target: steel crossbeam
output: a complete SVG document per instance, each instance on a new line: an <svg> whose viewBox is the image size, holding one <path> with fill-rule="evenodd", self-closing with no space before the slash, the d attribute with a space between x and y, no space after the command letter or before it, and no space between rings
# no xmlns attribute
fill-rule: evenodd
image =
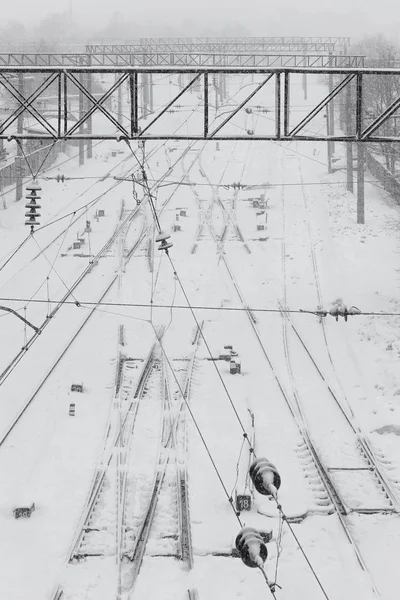
<svg viewBox="0 0 400 600"><path fill-rule="evenodd" d="M339 36L335 37L319 36L321 37L305 36L287 36L283 37L271 36L265 37L198 37L188 38L190 37L166 38L138 38L130 41L136 43L144 45L156 43L160 44L183 43L181 44L198 43L223 43L227 42L232 43L320 43L331 43L341 47L346 47L350 46L350 37L345 37Z"/></svg>
<svg viewBox="0 0 400 600"><path fill-rule="evenodd" d="M335 43L315 42L299 42L295 43L281 42L268 43L262 42L229 42L225 40L221 42L199 43L171 43L127 44L105 44L87 45L85 49L86 53L93 54L105 53L112 54L120 53L125 54L166 52L213 53L211 52L223 53L236 52L234 53L250 52L255 53L260 52L264 53L291 52L301 53L310 52L318 53L327 52L335 53Z"/></svg>
<svg viewBox="0 0 400 600"><path fill-rule="evenodd" d="M305 54L307 55L291 54L232 53L213 53L161 52L153 53L117 54L101 53L97 54L49 53L0 54L0 65L9 66L81 66L85 65L102 66L190 66L255 67L327 67L336 68L359 67L364 66L365 57L360 55Z"/></svg>
<svg viewBox="0 0 400 600"><path fill-rule="evenodd" d="M292 140L372 142L387 142L400 141L400 135L380 135L379 128L395 115L400 106L400 91L395 91L400 86L391 85L392 95L387 105L378 111L367 105L371 96L365 93L369 75L378 75L390 85L400 80L400 69L343 68L339 69L295 67L255 68L140 68L87 66L83 67L0 67L0 93L11 105L4 116L4 108L0 112L0 139L59 139L98 140L103 139L156 140ZM308 100L301 107L300 114L292 110L292 85L298 85L299 76L332 75L327 93L317 101ZM345 98L350 88L353 101L346 104L347 122L346 133L335 134L331 122L326 134L318 127L313 130L306 129L312 119L329 108L334 98ZM225 76L228 82L234 80L236 86L245 86L246 90L235 104L230 100L217 110L214 91L217 79ZM195 93L197 109L191 131L176 130L176 123L167 114L173 106L174 112L187 111L185 100L193 89ZM255 109L269 113L270 133L257 133L257 128L246 128L235 123L235 119L251 114ZM149 74L156 92L160 88L159 101L151 116L148 111L141 111L140 100L142 87L148 86ZM122 89L127 108L114 113L110 101L115 93L122 98ZM51 91L51 110L45 110L42 105L46 89ZM166 80L174 77L180 81L180 87L171 86L165 95ZM268 108L262 109L262 93L268 97ZM29 121L24 129L17 124L21 117ZM73 124L70 119L74 110L79 115ZM239 76L248 76L245 85ZM67 105L76 102L75 108ZM320 77L318 84L324 86ZM75 99L80 96L79 105ZM193 97L188 105L193 105Z"/></svg>

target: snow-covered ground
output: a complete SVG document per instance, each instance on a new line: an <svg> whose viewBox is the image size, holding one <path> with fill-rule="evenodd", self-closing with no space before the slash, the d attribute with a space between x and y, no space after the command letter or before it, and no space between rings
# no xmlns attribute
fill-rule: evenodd
<svg viewBox="0 0 400 600"><path fill-rule="evenodd" d="M190 589L197 589L200 599L251 598L270 595L261 574L230 555L240 526L195 427L199 427L228 494L248 492L249 447L243 443L243 428L254 435L255 453L270 458L283 476L279 499L291 525L285 524L277 551L279 516L274 502L255 494L253 510L241 512L241 523L274 532L265 569L273 581L279 556L277 599L320 599L326 595L332 599L370 599L376 587L382 600L394 599L400 580L395 560L400 548L400 528L397 513L351 514L344 518L368 571L362 570L314 465L294 413L298 402L314 445L328 469L365 466L355 436L328 390L330 386L350 420L369 442L396 497L400 500L400 394L398 317L359 315L345 321L326 317L323 328L317 316L293 312L286 321L279 307L294 311L327 308L339 298L365 312L398 312L398 205L376 184L366 183L366 225L356 225L356 198L345 190L343 171L327 175L324 144L249 142L198 143L178 161L186 143L147 143L149 175L157 180L176 162L166 180L197 184L158 188L157 202L162 228L172 235L171 262L154 244L151 214L145 202L129 225L120 225L137 209L130 182L116 184L112 177L126 175L138 167L125 145L123 153L113 157L106 142L96 146L94 158L79 169L73 160L51 170L70 176L102 177L110 171L109 180L71 180L63 184L42 180L42 224L69 215L34 235L0 271L0 300L38 326L81 274L119 225L122 233L83 280L4 381L0 379L0 515L2 535L0 539L0 597L12 600L52 598L52 590L61 585L66 600L101 600L119 595L135 599L186 598ZM68 564L96 471L103 465L109 435L128 406L133 377L122 400L114 393L119 355L144 362L155 339L154 327L164 325L163 351L171 364L179 365L190 356L196 321L205 325L195 360L189 403L197 425L189 420L187 460L194 567L189 573L175 558L162 556L175 525L175 508L161 503L140 575L129 596L129 564L120 580L116 563L114 510L115 486L110 472L99 505L96 524L104 525L103 556ZM147 419L132 441L130 525L137 522L142 497L154 475L151 470L160 423L157 386L151 383L148 402L138 419ZM348 508L388 508L387 499L369 472L342 471L332 476ZM1 266L24 239L23 206L9 200L7 210L1 212ZM33 332L6 312L1 317L0 372L5 369ZM230 375L228 362L211 360L231 343L241 359L241 374ZM271 126L266 117L239 115L232 127L253 128L264 118L263 133ZM14 520L13 508L36 502L31 518ZM251 199L263 193L269 198L265 216L257 215ZM295 327L325 377L323 382L291 327ZM113 280L113 285L72 344L63 352ZM78 234L85 236L84 251L70 249ZM242 81L231 82L229 95L240 97ZM144 239L127 263L124 259L144 231ZM259 188L235 190L226 187L237 181ZM149 242L155 246L153 272L149 272ZM255 102L271 103L272 95L267 88ZM71 391L71 383L83 383L83 394ZM253 327L239 297L253 311ZM322 86L317 84L308 91L320 98ZM91 237L83 233L86 219L91 221ZM25 410L12 432L9 428L25 406ZM303 550L318 577L318 582L304 559ZM73 212L100 197L88 210ZM183 118L169 114L179 128ZM105 217L93 217L99 208L105 209ZM69 416L70 403L75 403L75 417ZM309 127L323 128L323 118Z"/></svg>

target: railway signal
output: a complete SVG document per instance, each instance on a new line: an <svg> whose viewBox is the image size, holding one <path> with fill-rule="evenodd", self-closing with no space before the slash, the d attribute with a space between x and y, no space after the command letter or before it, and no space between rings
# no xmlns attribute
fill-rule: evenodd
<svg viewBox="0 0 400 600"><path fill-rule="evenodd" d="M37 202L41 197L37 194L42 189L38 183L34 180L31 184L27 185L26 188L30 193L27 194L25 198L29 201L25 204L25 208L29 211L25 213L26 220L25 225L31 226L31 235L34 231L34 227L40 225L40 222L36 220L42 214L35 212L42 207Z"/></svg>

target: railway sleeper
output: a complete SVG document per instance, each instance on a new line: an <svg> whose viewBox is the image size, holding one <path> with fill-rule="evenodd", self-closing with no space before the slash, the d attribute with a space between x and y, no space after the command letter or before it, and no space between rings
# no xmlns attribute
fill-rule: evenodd
<svg viewBox="0 0 400 600"><path fill-rule="evenodd" d="M351 513L364 514L394 514L398 512L393 506L393 508L389 507L372 507L368 508L349 508L349 512Z"/></svg>
<svg viewBox="0 0 400 600"><path fill-rule="evenodd" d="M103 553L87 552L79 552L81 553L74 554L70 562L80 562L88 558L95 558L107 556Z"/></svg>

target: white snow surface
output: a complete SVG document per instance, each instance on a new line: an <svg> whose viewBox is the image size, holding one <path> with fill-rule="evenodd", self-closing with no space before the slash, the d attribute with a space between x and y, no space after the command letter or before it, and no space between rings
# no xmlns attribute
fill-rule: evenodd
<svg viewBox="0 0 400 600"><path fill-rule="evenodd" d="M363 572L305 449L303 437L291 413L297 394L314 443L328 469L363 466L356 440L289 324L295 325L346 413L368 439L382 469L400 502L400 431L399 316L357 316L344 320L325 319L326 343L318 317L292 312L286 326L279 305L295 311L330 307L338 298L367 312L398 312L399 206L375 183L366 183L366 225L356 224L356 197L346 191L344 170L328 175L323 143L246 142L196 143L166 178L177 182L185 176L201 185L158 188L156 204L163 230L170 232L174 247L169 251L177 278L165 254L154 250L154 272L148 270L148 247L154 232L150 210L145 201L130 225L84 279L0 386L0 459L0 598L7 600L47 600L60 585L66 600L108 600L113 597L149 600L188 598L188 589L196 589L201 600L266 597L270 594L261 573L229 555L240 527L199 435L199 427L228 494L245 492L249 454L242 428L250 432L254 414L255 453L274 462L283 479L278 498L286 515L300 522L282 525L276 597L281 600L316 600L326 595L332 600L374 598L373 585L383 600L395 599L400 585L400 573L395 562L400 550L400 522L397 514L350 514L346 521L368 569ZM130 591L128 567L121 586L115 557L116 487L110 473L92 521L101 531L87 550L96 547L102 555L68 563L97 468L104 466L111 437L118 429L119 410L126 411L138 371L156 339L153 326L166 326L162 348L171 363L190 357L196 324L204 321L204 339L196 354L189 402L197 425L187 416L187 462L194 566L190 573L172 556L177 516L172 486L160 504L138 581ZM118 185L111 179L70 180L62 184L42 179L42 224L70 215L35 233L0 272L0 301L38 326L89 263L89 254L95 255L119 225L122 207L125 215L137 208L129 181ZM151 486L160 423L161 397L151 395L129 452L128 523L134 532L143 498ZM138 166L125 145L123 154L111 157L115 142L95 145L94 158L79 169L75 158L45 173L75 177L127 175ZM345 471L333 477L349 508L386 508L384 495L368 474ZM243 524L274 531L265 570L274 581L279 521L275 502L255 493L253 510L240 513ZM22 202L14 203L11 191L0 217L2 266L25 237ZM0 371L4 370L33 332L11 314L1 313ZM146 143L149 179L161 177L187 148L185 142L157 143ZM119 354L139 361L120 396L115 396L116 370ZM211 360L231 343L241 359L241 374L230 375L228 362ZM261 222L249 198L260 195L263 185L268 201L266 229L256 229ZM64 355L65 348L114 277L116 282L102 301L119 304L99 306ZM229 224L224 243L217 243L206 223L193 252L198 226L207 215L217 235ZM247 306L254 309L258 339L241 304L223 257ZM89 219L93 230L80 251L70 247ZM210 188L208 181L227 185L236 182L261 186L261 190ZM14 519L13 509L36 503L31 518ZM123 268L124 253L144 231L144 240ZM236 120L231 128L256 126L255 115ZM86 211L69 214L102 194L100 200ZM240 228L250 253L234 233L234 221ZM318 99L324 86L315 84L308 91ZM83 383L83 393L71 392L72 383ZM273 98L267 88L262 97L266 105ZM9 428L26 405L26 410L10 433ZM324 125L322 117L309 125L317 129ZM97 209L105 209L105 218L93 218ZM231 85L230 93L239 97L241 88ZM317 581L304 558L303 550L318 577ZM75 417L69 416L70 403L75 403ZM120 344L120 325L124 332L124 345ZM337 143L337 157L346 151ZM185 207L188 216L175 217ZM172 232L174 221L182 230Z"/></svg>

